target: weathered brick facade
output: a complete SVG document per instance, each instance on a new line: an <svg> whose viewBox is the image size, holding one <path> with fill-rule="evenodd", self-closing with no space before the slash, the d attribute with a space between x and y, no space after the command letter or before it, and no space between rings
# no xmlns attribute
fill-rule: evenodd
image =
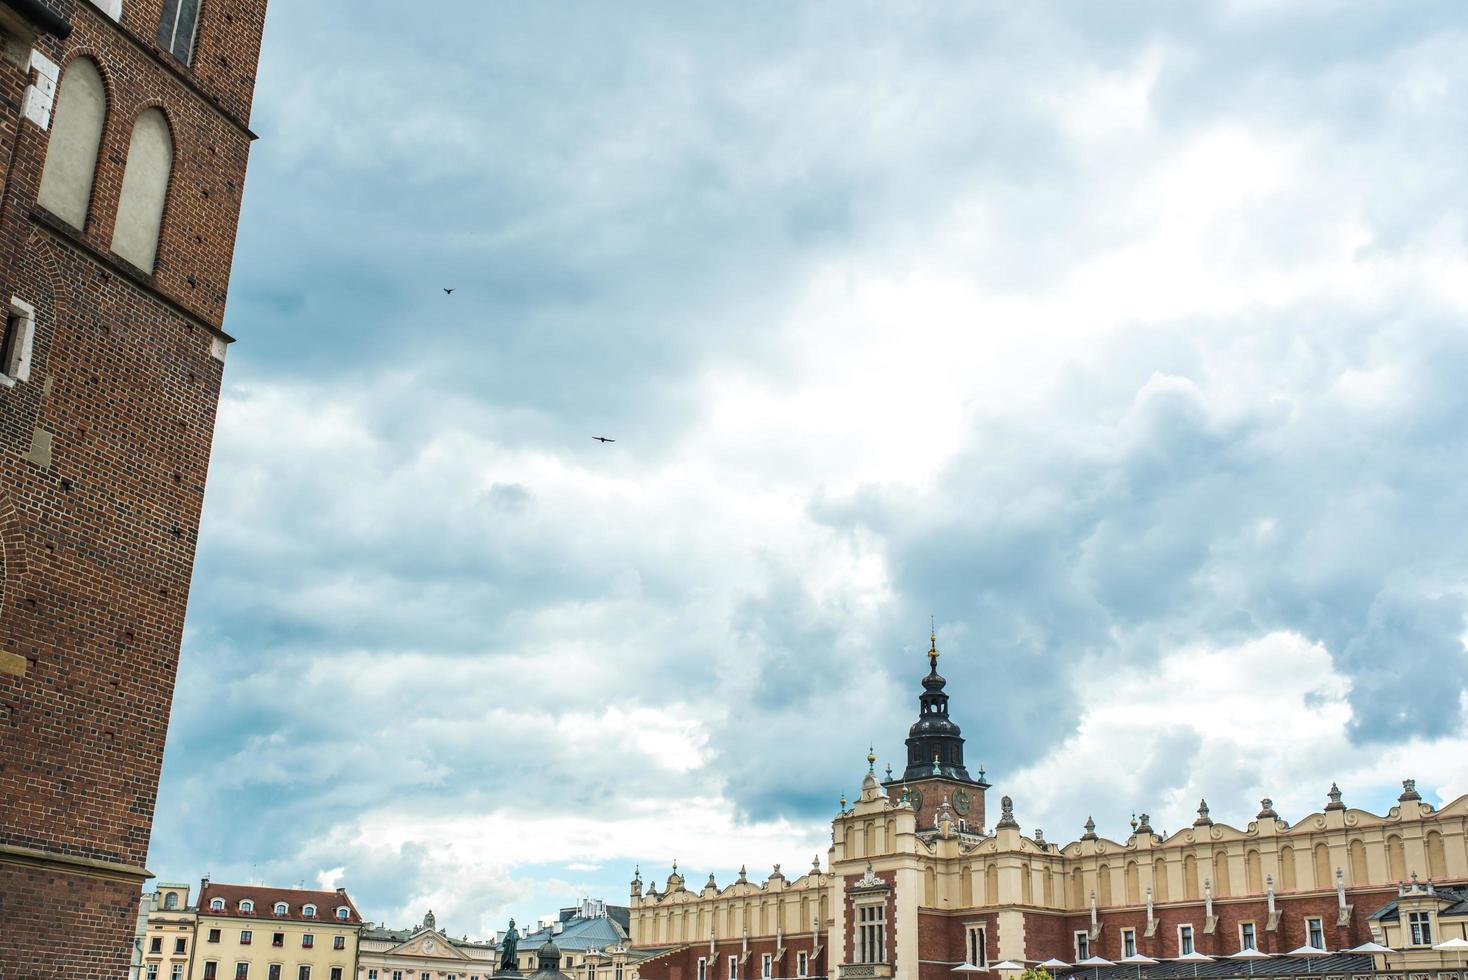
<svg viewBox="0 0 1468 980"><path fill-rule="evenodd" d="M222 323L251 134L247 124L267 0L203 1L188 65L156 43L164 0L47 1L71 27L64 40L27 17L31 5L1 0L7 57L0 65L0 289L35 308L29 376L0 386L0 814L0 977L125 978L159 779L227 342ZM93 60L105 88L105 120L84 225L75 228L36 204L52 128L23 115L48 61L60 67L60 100L67 98L67 71L80 57ZM111 248L135 121L154 107L166 118L172 153L155 266L143 270L114 254Z"/></svg>

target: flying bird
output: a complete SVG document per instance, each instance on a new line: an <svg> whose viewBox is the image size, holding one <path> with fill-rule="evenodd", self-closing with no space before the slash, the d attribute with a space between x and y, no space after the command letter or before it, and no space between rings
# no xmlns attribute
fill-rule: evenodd
<svg viewBox="0 0 1468 980"><path fill-rule="evenodd" d="M613 442L617 441L613 438L610 438L602 436L593 436L592 438L597 441L604 444Z"/></svg>
<svg viewBox="0 0 1468 980"><path fill-rule="evenodd" d="M451 295L455 290L455 288L449 288L446 287L442 289L446 295Z"/></svg>

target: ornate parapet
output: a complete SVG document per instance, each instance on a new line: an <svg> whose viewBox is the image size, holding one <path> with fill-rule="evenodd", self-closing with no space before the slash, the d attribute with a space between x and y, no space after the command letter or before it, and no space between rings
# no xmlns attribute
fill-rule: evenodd
<svg viewBox="0 0 1468 980"><path fill-rule="evenodd" d="M889 963L857 963L839 965L839 980L884 980L893 976L893 966Z"/></svg>

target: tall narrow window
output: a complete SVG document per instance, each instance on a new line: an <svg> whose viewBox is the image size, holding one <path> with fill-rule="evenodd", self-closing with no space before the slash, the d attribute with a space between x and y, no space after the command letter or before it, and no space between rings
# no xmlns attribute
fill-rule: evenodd
<svg viewBox="0 0 1468 980"><path fill-rule="evenodd" d="M761 977L765 980L769 980L773 975L772 969L773 959L773 954L766 953L762 955L761 964Z"/></svg>
<svg viewBox="0 0 1468 980"><path fill-rule="evenodd" d="M1432 945L1433 937L1429 913L1423 912L1412 912L1408 915L1412 945Z"/></svg>
<svg viewBox="0 0 1468 980"><path fill-rule="evenodd" d="M707 969L707 957L700 957L697 962L697 970L696 974L697 980L708 980Z"/></svg>
<svg viewBox="0 0 1468 980"><path fill-rule="evenodd" d="M859 961L863 963L881 963L886 961L885 926L886 903L858 906Z"/></svg>
<svg viewBox="0 0 1468 980"><path fill-rule="evenodd" d="M216 980L218 963L215 961L204 961L204 967L203 980Z"/></svg>
<svg viewBox="0 0 1468 980"><path fill-rule="evenodd" d="M1180 925L1178 928L1178 947L1179 955L1185 956L1194 953L1194 938L1193 927L1190 925Z"/></svg>
<svg viewBox="0 0 1468 980"><path fill-rule="evenodd" d="M164 0L157 36L158 44L185 64L191 64L199 4L199 0Z"/></svg>
<svg viewBox="0 0 1468 980"><path fill-rule="evenodd" d="M1323 922L1321 918L1312 917L1306 919L1306 927L1308 940L1307 945L1317 949L1325 949L1325 943L1323 929Z"/></svg>
<svg viewBox="0 0 1468 980"><path fill-rule="evenodd" d="M1089 934L1085 931L1074 931L1074 937L1075 957L1077 962L1089 958L1090 954L1089 945Z"/></svg>
<svg viewBox="0 0 1468 980"><path fill-rule="evenodd" d="M281 965L277 963L278 964L270 964L268 967L267 974L268 980L281 980Z"/></svg>
<svg viewBox="0 0 1468 980"><path fill-rule="evenodd" d="M727 962L728 976L729 980L738 980L738 957L732 954L727 957Z"/></svg>
<svg viewBox="0 0 1468 980"><path fill-rule="evenodd" d="M1241 922L1239 927L1240 933L1240 946L1241 950L1257 950L1257 940L1255 923L1251 921Z"/></svg>
<svg viewBox="0 0 1468 980"><path fill-rule="evenodd" d="M173 146L168 124L161 110L151 107L139 116L134 126L118 204L111 248L113 252L150 275L154 268L162 219L171 173Z"/></svg>
<svg viewBox="0 0 1468 980"><path fill-rule="evenodd" d="M1135 930L1128 928L1121 930L1121 948L1123 958L1132 956L1136 954L1136 949Z"/></svg>
<svg viewBox="0 0 1468 980"><path fill-rule="evenodd" d="M248 980L249 962L237 962L236 967L235 980Z"/></svg>
<svg viewBox="0 0 1468 980"><path fill-rule="evenodd" d="M86 221L106 112L106 96L102 78L94 61L79 57L67 67L60 83L59 96L37 199L40 205L76 229L82 229Z"/></svg>
<svg viewBox="0 0 1468 980"><path fill-rule="evenodd" d="M972 926L967 930L968 938L968 961L970 965L987 969L987 953L986 930L984 926Z"/></svg>

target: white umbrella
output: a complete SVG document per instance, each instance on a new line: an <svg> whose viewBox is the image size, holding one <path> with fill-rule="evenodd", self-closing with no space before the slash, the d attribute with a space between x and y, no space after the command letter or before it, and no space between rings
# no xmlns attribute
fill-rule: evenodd
<svg viewBox="0 0 1468 980"><path fill-rule="evenodd" d="M1042 962L1038 965L1050 971L1053 974L1056 969L1068 969L1070 964L1057 958L1052 958Z"/></svg>
<svg viewBox="0 0 1468 980"><path fill-rule="evenodd" d="M1344 951L1346 952L1372 955L1372 972L1374 976L1377 972L1375 956L1379 954L1385 954L1397 952L1393 949L1371 940L1356 947Z"/></svg>
<svg viewBox="0 0 1468 980"><path fill-rule="evenodd" d="M1135 953L1125 957L1118 961L1119 965L1135 965L1137 968L1137 975L1140 980L1141 972L1141 966L1146 965L1156 965L1159 961L1138 953Z"/></svg>
<svg viewBox="0 0 1468 980"><path fill-rule="evenodd" d="M1098 955L1079 960L1075 964L1075 966L1082 967L1090 966L1095 968L1095 977L1099 979L1099 968L1102 966L1113 966L1116 964Z"/></svg>
<svg viewBox="0 0 1468 980"><path fill-rule="evenodd" d="M983 968L970 963L965 962L952 968L952 972L988 972Z"/></svg>
<svg viewBox="0 0 1468 980"><path fill-rule="evenodd" d="M1459 972L1461 977L1462 965L1462 955L1464 950L1468 950L1468 939L1460 938L1456 937L1436 944L1432 947L1434 950L1445 951L1454 951L1457 955Z"/></svg>
<svg viewBox="0 0 1468 980"><path fill-rule="evenodd" d="M1307 958L1307 974L1309 973L1308 960L1329 955L1327 951L1323 949L1310 946L1308 944L1291 951L1285 955L1292 957Z"/></svg>
<svg viewBox="0 0 1468 980"><path fill-rule="evenodd" d="M1254 948L1245 948L1234 954L1230 954L1227 958L1248 961L1249 965L1249 975L1253 977L1253 961L1264 959L1270 959L1270 955L1262 952Z"/></svg>
<svg viewBox="0 0 1468 980"><path fill-rule="evenodd" d="M1025 964L1011 960L1005 960L991 966L991 970L1021 970L1025 969Z"/></svg>
<svg viewBox="0 0 1468 980"><path fill-rule="evenodd" d="M1205 954L1200 953L1195 950L1181 956L1173 958L1177 962L1185 962L1194 964L1194 977L1198 977L1198 969L1197 964L1205 962L1212 962L1214 958Z"/></svg>

